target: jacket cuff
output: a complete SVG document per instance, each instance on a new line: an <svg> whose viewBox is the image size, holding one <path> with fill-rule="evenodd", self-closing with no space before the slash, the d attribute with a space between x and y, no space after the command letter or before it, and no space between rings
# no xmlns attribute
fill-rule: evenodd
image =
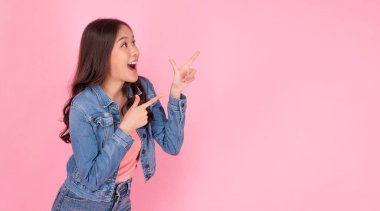
<svg viewBox="0 0 380 211"><path fill-rule="evenodd" d="M133 139L130 135L126 133L121 129L118 127L115 131L113 135L112 136L113 139L121 145L128 150L131 146L132 145L134 140Z"/></svg>
<svg viewBox="0 0 380 211"><path fill-rule="evenodd" d="M173 110L178 111L185 111L187 107L187 97L183 94L181 92L180 99L173 98L170 94L169 96L168 107Z"/></svg>

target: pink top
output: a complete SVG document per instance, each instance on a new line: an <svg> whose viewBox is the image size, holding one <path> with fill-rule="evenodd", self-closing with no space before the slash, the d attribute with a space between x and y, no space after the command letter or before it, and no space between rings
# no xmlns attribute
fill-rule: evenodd
<svg viewBox="0 0 380 211"><path fill-rule="evenodd" d="M127 180L133 176L133 173L137 166L138 160L138 156L140 152L141 148L141 140L136 130L133 130L130 135L131 135L134 140L133 144L132 145L123 158L120 164L117 177L116 178L116 182L118 183Z"/></svg>

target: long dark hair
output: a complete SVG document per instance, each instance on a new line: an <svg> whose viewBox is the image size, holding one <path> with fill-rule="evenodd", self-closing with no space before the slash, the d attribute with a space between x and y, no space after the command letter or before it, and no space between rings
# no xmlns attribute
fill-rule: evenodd
<svg viewBox="0 0 380 211"><path fill-rule="evenodd" d="M75 75L71 87L71 94L63 109L63 122L65 123L66 127L59 135L62 140L66 143L71 143L69 131L69 118L70 106L74 97L86 88L98 84L100 84L105 81L106 73L110 66L110 58L118 30L122 24L132 30L128 24L118 19L97 19L88 24L83 32L81 39L78 62ZM138 87L142 92L139 105L147 101L146 94L140 80L141 76L139 78L135 83L126 82L123 84L122 91L123 95L127 98L127 102L122 105L121 109L123 116L125 113L125 109L130 107L133 104L135 96L137 93ZM147 108L148 114L148 123L152 121L153 118L153 114L149 108ZM131 87L133 91L133 97L129 98L129 94L128 92Z"/></svg>

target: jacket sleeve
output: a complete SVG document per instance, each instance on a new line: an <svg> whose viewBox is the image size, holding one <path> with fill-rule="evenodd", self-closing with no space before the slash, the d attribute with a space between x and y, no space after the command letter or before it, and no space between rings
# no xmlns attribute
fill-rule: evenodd
<svg viewBox="0 0 380 211"><path fill-rule="evenodd" d="M89 120L89 116L87 116L82 108L78 105L72 105L70 109L69 118L69 130L71 139L71 143L79 177L84 184L90 189L96 190L101 185L110 177L111 177L119 166L122 159L131 146L134 140L126 133L118 127L108 140L104 140L104 144L102 148L99 148L97 138L93 129L93 126Z"/></svg>
<svg viewBox="0 0 380 211"><path fill-rule="evenodd" d="M169 95L169 99L167 108L168 114L168 118L167 118L164 110L159 100L150 107L154 115L153 120L151 123L152 129L152 135L153 137L165 152L171 155L178 155L182 146L184 138L185 115L187 104L187 99L185 95L181 94L180 100L176 99ZM150 81L148 81L149 87L153 93L154 97L156 94L154 88Z"/></svg>

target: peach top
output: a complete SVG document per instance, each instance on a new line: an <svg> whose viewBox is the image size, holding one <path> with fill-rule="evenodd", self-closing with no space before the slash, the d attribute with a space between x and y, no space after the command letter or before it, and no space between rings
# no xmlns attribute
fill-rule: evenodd
<svg viewBox="0 0 380 211"><path fill-rule="evenodd" d="M119 167L118 174L116 178L116 183L122 182L127 180L132 177L135 169L136 169L139 157L138 158L141 148L141 140L136 130L133 130L130 135L131 135L134 140L134 141L130 148L125 155L122 160Z"/></svg>

